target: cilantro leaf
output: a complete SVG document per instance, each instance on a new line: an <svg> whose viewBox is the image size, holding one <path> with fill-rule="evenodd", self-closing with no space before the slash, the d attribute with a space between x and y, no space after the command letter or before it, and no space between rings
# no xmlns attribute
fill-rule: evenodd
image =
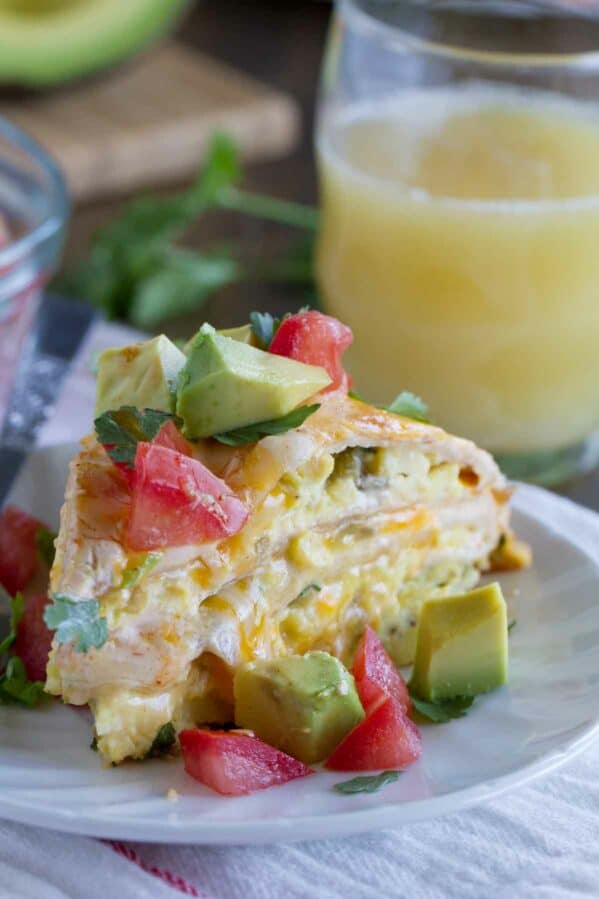
<svg viewBox="0 0 599 899"><path fill-rule="evenodd" d="M54 562L55 552L54 542L57 535L44 527L40 527L37 531L36 536L36 542L39 559L45 564L48 569L52 568Z"/></svg>
<svg viewBox="0 0 599 899"><path fill-rule="evenodd" d="M348 390L348 396L353 399L357 401L364 402L366 402L359 394L352 390Z"/></svg>
<svg viewBox="0 0 599 899"><path fill-rule="evenodd" d="M122 588L131 589L137 585L143 578L153 570L162 558L162 553L147 553L139 566L126 570L123 574L121 585Z"/></svg>
<svg viewBox="0 0 599 899"><path fill-rule="evenodd" d="M44 614L44 621L50 629L55 631L55 638L58 644L74 643L75 651L85 653L92 647L99 648L103 646L108 638L108 627L106 618L99 615L100 605L96 599L84 600L77 600L64 595L58 594L53 596L53 602L47 605Z"/></svg>
<svg viewBox="0 0 599 899"><path fill-rule="evenodd" d="M0 679L0 701L16 701L31 707L35 706L44 695L44 683L40 681L29 681L23 661L17 656L12 656L9 661L3 675Z"/></svg>
<svg viewBox="0 0 599 899"><path fill-rule="evenodd" d="M183 304L189 309L192 303L191 292L187 286L183 301L173 288L173 282L182 283L183 257L194 266L194 280L199 281L201 268L203 283L208 279L204 265L206 257L197 254L197 264L190 258L196 255L189 251L179 253L173 242L178 238L208 209L218 207L226 194L241 175L237 150L231 139L221 134L215 134L209 146L207 156L195 182L190 189L167 196L148 195L137 198L128 204L121 215L98 233L94 240L90 256L72 271L59 279L58 286L68 296L87 299L111 318L124 318L145 325L167 315L176 314ZM167 296L159 297L156 279L160 273L165 275L158 284L170 283ZM198 289L194 295L194 304L200 306L210 291ZM212 272L213 290L223 285L222 271L217 279ZM151 299L159 301L156 311L151 308ZM227 262L233 261L229 252Z"/></svg>
<svg viewBox="0 0 599 899"><path fill-rule="evenodd" d="M391 404L386 407L387 411L418 421L425 423L430 423L428 416L429 411L426 403L416 395L408 391L403 391L395 398Z"/></svg>
<svg viewBox="0 0 599 899"><path fill-rule="evenodd" d="M174 192L169 196L147 194L127 204L118 218L96 233L89 256L72 270L59 277L57 286L63 294L78 299L84 298L103 311L108 318L122 318L142 327L154 328L160 320L198 308L217 290L244 278L251 283L281 281L294 285L314 285L314 246L320 218L317 209L296 203L244 191L237 187L242 175L239 152L234 140L222 133L215 133L211 139L205 159L192 186L188 190ZM257 263L242 245L205 247L199 252L181 247L180 242L192 225L212 210L226 210L305 231L307 236L277 260ZM246 265L239 262L247 257Z"/></svg>
<svg viewBox="0 0 599 899"><path fill-rule="evenodd" d="M10 657L0 678L0 702L19 702L31 707L37 704L43 693L44 684L40 681L29 681L25 667L21 659L17 656ZM10 600L11 610L8 635L0 643L0 656L9 651L16 638L18 625L24 612L24 600L21 594L17 593L15 597Z"/></svg>
<svg viewBox="0 0 599 899"><path fill-rule="evenodd" d="M359 776L352 779L334 784L333 789L341 794L350 795L361 793L375 793L388 784L397 781L402 772L398 770L388 770L377 775Z"/></svg>
<svg viewBox="0 0 599 899"><path fill-rule="evenodd" d="M258 343L260 348L267 351L280 324L280 319L275 318L269 313L264 313L253 311L249 315L252 332Z"/></svg>
<svg viewBox="0 0 599 899"><path fill-rule="evenodd" d="M167 247L160 252L132 294L129 315L130 320L135 326L147 330L155 329L166 317L183 315L201 307L212 293L239 280L242 274L241 265L227 253L201 253L178 247Z"/></svg>
<svg viewBox="0 0 599 899"><path fill-rule="evenodd" d="M17 628L24 612L24 598L20 592L10 599L10 606L11 612L9 622L9 631L5 638L0 643L0 655L4 653L11 647L15 640L17 635Z"/></svg>
<svg viewBox="0 0 599 899"><path fill-rule="evenodd" d="M163 755L169 751L177 740L177 734L171 721L160 727L147 754L147 757L154 757Z"/></svg>
<svg viewBox="0 0 599 899"><path fill-rule="evenodd" d="M255 442L266 436L280 434L299 427L306 419L320 408L320 403L307 406L301 406L281 418L261 422L223 433L214 435L214 439L221 443L232 446L237 446Z"/></svg>
<svg viewBox="0 0 599 899"><path fill-rule="evenodd" d="M241 179L242 173L239 150L234 141L226 133L218 132L213 135L206 160L192 189L191 193L195 199L205 205L217 204L222 198L224 192Z"/></svg>
<svg viewBox="0 0 599 899"><path fill-rule="evenodd" d="M423 717L435 723L445 723L452 719L457 718L464 717L467 711L472 705L474 700L473 697L458 697L448 700L437 702L429 702L410 694L413 706L418 713Z"/></svg>
<svg viewBox="0 0 599 899"><path fill-rule="evenodd" d="M113 461L124 464L133 470L137 443L151 441L158 433L165 422L175 417L172 414L157 410L149 409L140 410L131 406L124 406L116 410L107 411L94 420L94 425L98 440L105 448Z"/></svg>

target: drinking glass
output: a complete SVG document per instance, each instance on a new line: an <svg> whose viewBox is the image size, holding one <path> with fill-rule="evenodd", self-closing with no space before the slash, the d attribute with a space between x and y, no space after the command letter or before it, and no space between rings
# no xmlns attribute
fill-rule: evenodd
<svg viewBox="0 0 599 899"><path fill-rule="evenodd" d="M593 467L599 459L599 21L580 4L338 0L326 53L316 136L321 191L322 225L318 254L318 275L325 308L351 325L356 338L348 359L357 391L374 402L387 403L401 390L411 390L427 400L434 421L491 449L509 475L551 484Z"/></svg>
<svg viewBox="0 0 599 899"><path fill-rule="evenodd" d="M69 207L64 180L56 165L41 147L18 128L0 117L0 428L4 422L13 384L38 307L42 288L56 267L62 247Z"/></svg>

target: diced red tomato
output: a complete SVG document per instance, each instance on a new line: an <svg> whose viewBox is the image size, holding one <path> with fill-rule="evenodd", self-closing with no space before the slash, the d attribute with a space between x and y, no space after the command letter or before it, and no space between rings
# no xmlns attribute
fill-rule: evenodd
<svg viewBox="0 0 599 899"><path fill-rule="evenodd" d="M207 543L228 537L238 532L244 524L248 515L246 507L223 481L215 476L200 462L168 448L148 443L138 443L134 465L136 476L132 494L132 506L127 535L127 544L132 550L141 551L184 545Z"/></svg>
<svg viewBox="0 0 599 899"><path fill-rule="evenodd" d="M126 463L118 462L114 462L115 467L119 470L125 479L129 488L132 490L136 479L136 475L135 470L129 467Z"/></svg>
<svg viewBox="0 0 599 899"><path fill-rule="evenodd" d="M301 762L250 735L231 732L190 729L182 732L179 736L186 771L199 782L224 795L244 795L314 773L311 769Z"/></svg>
<svg viewBox="0 0 599 899"><path fill-rule="evenodd" d="M418 759L421 753L421 740L419 731L414 722L409 719L400 705L395 699L389 698L379 705L358 725L348 734L333 753L326 763L327 768L340 771L363 771L404 768Z"/></svg>
<svg viewBox="0 0 599 899"><path fill-rule="evenodd" d="M29 680L46 681L46 667L51 646L53 635L43 620L44 609L49 601L45 594L37 594L25 598L25 606L23 615L18 625L16 639L12 647L12 651L21 658L25 666Z"/></svg>
<svg viewBox="0 0 599 899"><path fill-rule="evenodd" d="M155 445L162 446L188 456L193 455L192 446L183 436L176 426L172 419L168 419L164 424L156 436L151 442Z"/></svg>
<svg viewBox="0 0 599 899"><path fill-rule="evenodd" d="M359 697L367 714L387 697L393 697L397 701L407 715L412 707L407 686L404 680L384 648L382 643L373 629L367 625L357 649L352 671Z"/></svg>
<svg viewBox="0 0 599 899"><path fill-rule="evenodd" d="M182 435L172 420L167 420L150 443L173 450L187 456L193 455L192 446ZM126 463L118 462L113 463L123 475L130 489L132 489L135 483L136 477L135 469L129 467ZM108 451L113 448L112 445L104 445L104 448Z"/></svg>
<svg viewBox="0 0 599 899"><path fill-rule="evenodd" d="M350 377L342 366L341 357L353 341L353 334L350 328L335 318L313 310L296 314L284 319L277 331L269 349L273 353L291 358L304 363L324 367L333 381L323 392L341 389L347 391L351 385Z"/></svg>
<svg viewBox="0 0 599 899"><path fill-rule="evenodd" d="M8 505L3 510L0 516L0 583L11 596L25 588L35 573L38 563L38 555L36 537L38 529L43 526L39 521L17 507Z"/></svg>

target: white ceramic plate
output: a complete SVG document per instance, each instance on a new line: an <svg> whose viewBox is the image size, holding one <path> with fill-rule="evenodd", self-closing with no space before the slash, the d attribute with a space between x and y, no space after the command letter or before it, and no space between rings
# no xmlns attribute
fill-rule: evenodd
<svg viewBox="0 0 599 899"><path fill-rule="evenodd" d="M89 747L91 734L89 713L52 703L40 711L0 706L0 816L58 830L111 838L181 843L254 843L330 837L392 826L451 812L500 794L558 766L588 745L599 730L599 567L588 555L520 509L516 500L515 523L519 533L532 544L536 558L533 569L501 578L516 626L510 636L511 670L509 687L477 700L467 717L442 725L423 727L423 758L381 793L342 796L330 788L345 776L325 772L243 798L221 798L187 776L179 760L129 763L115 769L105 768ZM75 446L61 446L34 453L14 489L12 499L51 524L57 523L68 459L75 453ZM177 790L180 799L173 803L165 797L170 788Z"/></svg>

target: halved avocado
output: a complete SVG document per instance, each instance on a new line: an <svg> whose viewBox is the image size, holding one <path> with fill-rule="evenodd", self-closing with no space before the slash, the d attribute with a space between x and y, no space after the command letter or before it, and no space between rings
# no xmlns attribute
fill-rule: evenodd
<svg viewBox="0 0 599 899"><path fill-rule="evenodd" d="M49 86L101 69L121 60L169 30L188 0L0 0L0 82L35 87Z"/></svg>

